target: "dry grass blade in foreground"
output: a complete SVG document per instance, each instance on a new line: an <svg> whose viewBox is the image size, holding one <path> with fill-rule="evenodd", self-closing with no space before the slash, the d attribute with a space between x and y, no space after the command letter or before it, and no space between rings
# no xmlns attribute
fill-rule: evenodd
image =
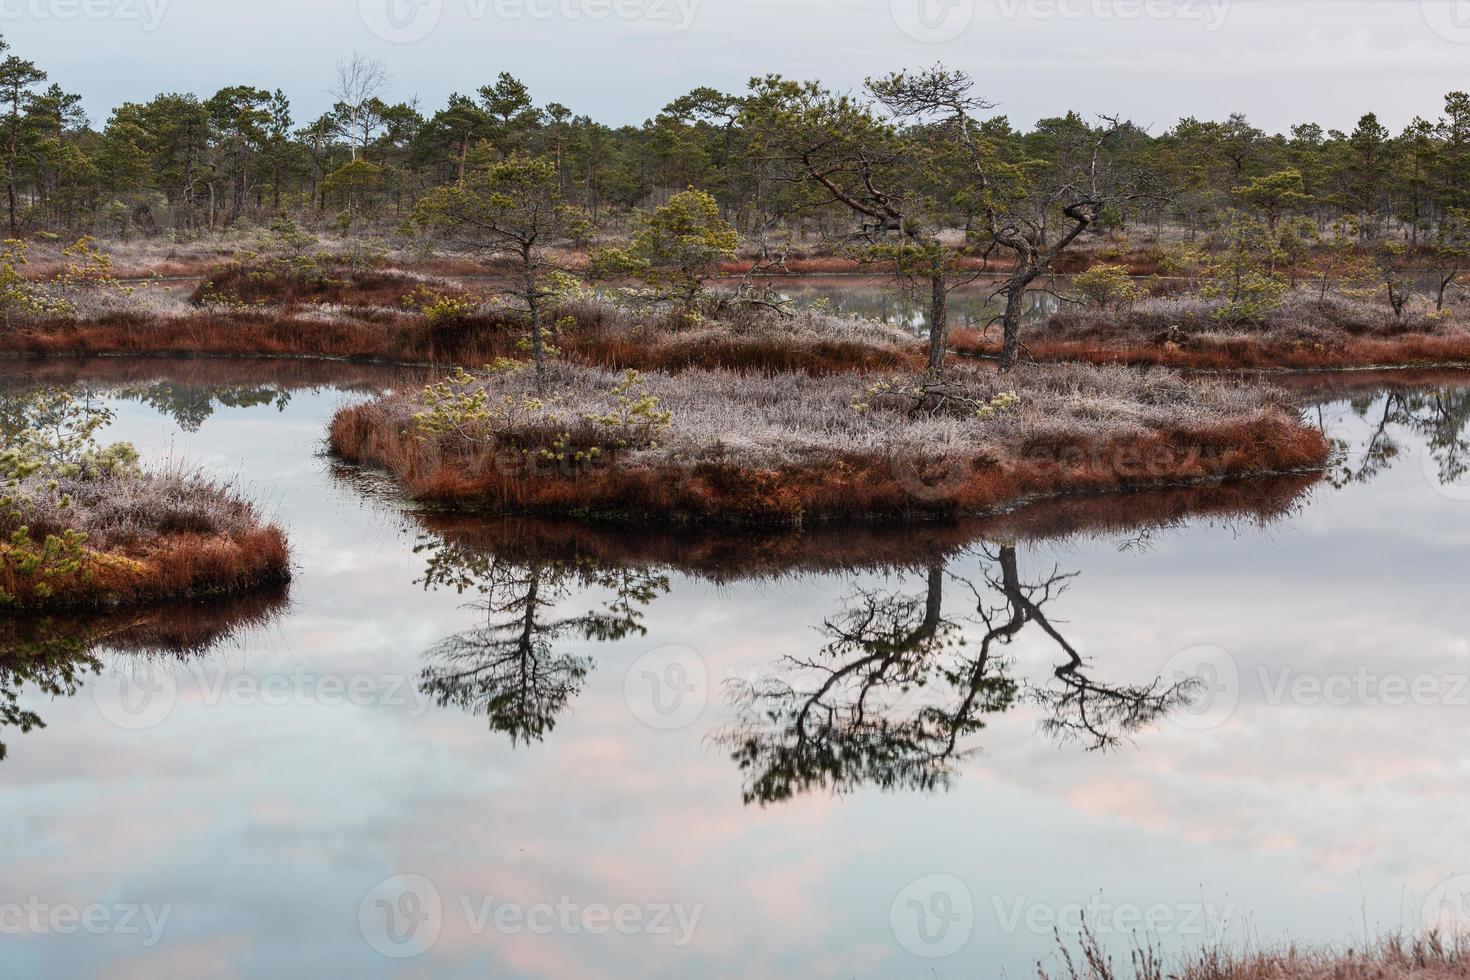
<svg viewBox="0 0 1470 980"><path fill-rule="evenodd" d="M1301 948L1294 945L1276 949L1235 952L1218 947L1187 954L1177 961L1166 963L1148 944L1133 948L1125 965L1119 967L1092 932L1085 929L1075 952L1064 944L1049 962L1038 963L1039 980L1213 980L1447 980L1470 977L1470 950L1464 936L1450 940L1436 932L1410 939L1394 934L1364 949Z"/></svg>

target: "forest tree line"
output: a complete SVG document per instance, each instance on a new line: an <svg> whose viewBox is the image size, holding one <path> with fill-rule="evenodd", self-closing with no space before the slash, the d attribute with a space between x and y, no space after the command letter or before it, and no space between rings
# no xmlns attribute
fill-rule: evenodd
<svg viewBox="0 0 1470 980"><path fill-rule="evenodd" d="M383 63L356 55L336 65L331 112L300 120L282 90L235 84L205 97L172 92L117 107L104 122L90 119L80 99L33 62L7 51L0 68L5 219L12 233L90 233L111 237L193 234L264 222L282 211L316 224L385 224L401 220L427 192L462 181L467 170L496 160L532 156L552 162L561 195L595 220L661 202L690 186L708 191L743 235L849 225L853 210L826 208L779 166L782 153L827 152L826 139L852 144L852 152L832 159L839 180L861 176L861 166L892 168L937 122L870 97L768 77L735 94L702 87L670 103L641 125L608 126L559 103L538 104L525 84L505 72L470 94L454 94L438 109L384 99L390 78ZM1076 112L1041 120L1024 132L1002 115L971 113L966 123L993 163L1005 169L1006 192L1032 213L1030 235L1044 239L1065 203L1057 193L1102 140L1106 167L1148 190L1116 195L1095 217L1099 228L1174 228L1189 236L1216 225L1231 208L1254 213L1274 227L1286 218L1309 218L1321 228L1349 214L1364 241L1391 234L1413 242L1432 235L1456 209L1470 208L1470 93L1454 92L1398 133L1366 113L1350 133L1303 122L1284 134L1268 134L1239 113L1221 122L1187 117L1157 135L1126 121L1090 119ZM956 193L925 187L925 209L952 212L932 217L967 227L976 217L973 186ZM935 150L925 150L907 188L934 177ZM779 129L803 126L811 129L806 145Z"/></svg>

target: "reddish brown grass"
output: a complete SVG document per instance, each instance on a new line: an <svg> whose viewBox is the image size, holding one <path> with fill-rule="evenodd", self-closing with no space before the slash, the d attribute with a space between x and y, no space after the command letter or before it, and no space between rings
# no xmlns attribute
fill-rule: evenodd
<svg viewBox="0 0 1470 980"><path fill-rule="evenodd" d="M53 320L0 333L0 353L15 356L80 356L113 354L260 357L315 357L390 363L478 367L502 357L524 359L521 328L491 314L440 325L410 314L383 310L356 311L350 315L319 316L298 307L278 310L206 311L187 317L150 317L132 314L110 314L91 322ZM850 340L808 344L770 334L747 336L732 334L694 343L677 333L659 329L604 331L594 325L558 334L555 342L569 362L613 369L681 371L697 367L768 373L801 372L816 375L842 371L901 371L921 363L919 350L875 347Z"/></svg>
<svg viewBox="0 0 1470 980"><path fill-rule="evenodd" d="M520 513L595 515L655 524L758 524L799 525L838 520L904 520L992 513L1044 496L1105 493L1117 490L1320 468L1331 454L1323 434L1307 425L1285 425L1276 417L1256 417L1202 428L1118 434L1095 440L1082 433L1063 439L1032 439L998 462L969 460L960 471L932 474L890 458L837 453L820 464L753 470L715 462L657 466L608 465L574 472L504 465L487 454L476 460L442 454L395 421L377 402L342 409L331 423L330 446L345 461L385 468L416 500Z"/></svg>
<svg viewBox="0 0 1470 980"><path fill-rule="evenodd" d="M181 533L166 534L134 546L101 552L88 549L78 573L49 581L53 595L36 596L34 577L15 574L10 562L0 562L0 589L14 598L13 610L40 610L113 607L148 602L231 594L280 585L291 578L290 552L283 530L267 524L236 535ZM9 545L0 545L0 552L8 551Z"/></svg>
<svg viewBox="0 0 1470 980"><path fill-rule="evenodd" d="M1146 276L1159 274L1162 270L1164 257L1157 249L1144 247L1131 249L1120 254L1104 257L1091 250L1066 252L1054 263L1058 272L1072 274L1103 264L1123 266L1131 275ZM875 266L850 257L821 254L796 254L788 257L783 265L784 270L794 275L871 275ZM958 268L969 271L1007 272L1014 268L1014 261L1006 257L992 257L988 260L978 257L960 257L956 262ZM747 273L755 260L742 257L722 264L718 270L722 275L738 276Z"/></svg>
<svg viewBox="0 0 1470 980"><path fill-rule="evenodd" d="M423 277L399 269L383 268L325 268L320 274L304 275L294 273L287 264L276 265L233 264L211 271L194 291L190 301L201 304L211 297L227 297L243 303L285 306L304 303L373 306L396 306L407 295L427 282ZM447 283L437 283L434 288L443 293L459 293L464 291Z"/></svg>
<svg viewBox="0 0 1470 980"><path fill-rule="evenodd" d="M1441 335L1410 333L1384 337L1344 337L1331 343L1288 341L1242 335L1219 339L1194 338L1183 344L1167 340L1115 339L1060 340L1046 338L1043 326L1023 336L1028 355L1035 360L1049 362L1073 361L1097 364L1119 364L1199 370L1301 370L1470 364L1470 334ZM1000 338L969 329L955 330L951 346L955 351L973 356L999 357Z"/></svg>

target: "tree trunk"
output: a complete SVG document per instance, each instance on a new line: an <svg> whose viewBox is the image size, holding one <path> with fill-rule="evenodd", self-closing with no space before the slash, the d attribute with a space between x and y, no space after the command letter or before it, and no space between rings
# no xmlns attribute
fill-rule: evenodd
<svg viewBox="0 0 1470 980"><path fill-rule="evenodd" d="M1011 279L1003 289L1006 300L1006 307L1002 318L1003 332L1003 343L1000 364L1001 371L1010 371L1019 360L1021 324L1027 287L1029 280L1018 276Z"/></svg>
<svg viewBox="0 0 1470 980"><path fill-rule="evenodd" d="M1448 288L1458 276L1458 271L1450 274L1446 277L1442 277L1437 291L1436 306L1436 311L1442 311L1444 307L1445 295Z"/></svg>
<svg viewBox="0 0 1470 980"><path fill-rule="evenodd" d="M942 270L936 270L931 275L930 340L928 371L936 375L944 372L949 334L947 301L948 293L946 278Z"/></svg>
<svg viewBox="0 0 1470 980"><path fill-rule="evenodd" d="M522 252L525 295L529 317L533 357L536 375L538 392L544 387L545 375L545 358L541 319L540 298L537 291L531 251L527 249Z"/></svg>

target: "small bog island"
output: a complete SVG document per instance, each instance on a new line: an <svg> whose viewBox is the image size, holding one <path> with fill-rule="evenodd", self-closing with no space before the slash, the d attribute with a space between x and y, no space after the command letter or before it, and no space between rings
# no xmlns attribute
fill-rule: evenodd
<svg viewBox="0 0 1470 980"><path fill-rule="evenodd" d="M238 593L283 583L290 578L289 550L282 529L263 520L256 507L220 482L178 467L141 467L136 449L126 443L101 444L96 434L110 422L110 412L62 388L42 388L5 394L0 402L5 447L0 452L0 480L5 481L0 503L0 605L6 614L119 606Z"/></svg>

